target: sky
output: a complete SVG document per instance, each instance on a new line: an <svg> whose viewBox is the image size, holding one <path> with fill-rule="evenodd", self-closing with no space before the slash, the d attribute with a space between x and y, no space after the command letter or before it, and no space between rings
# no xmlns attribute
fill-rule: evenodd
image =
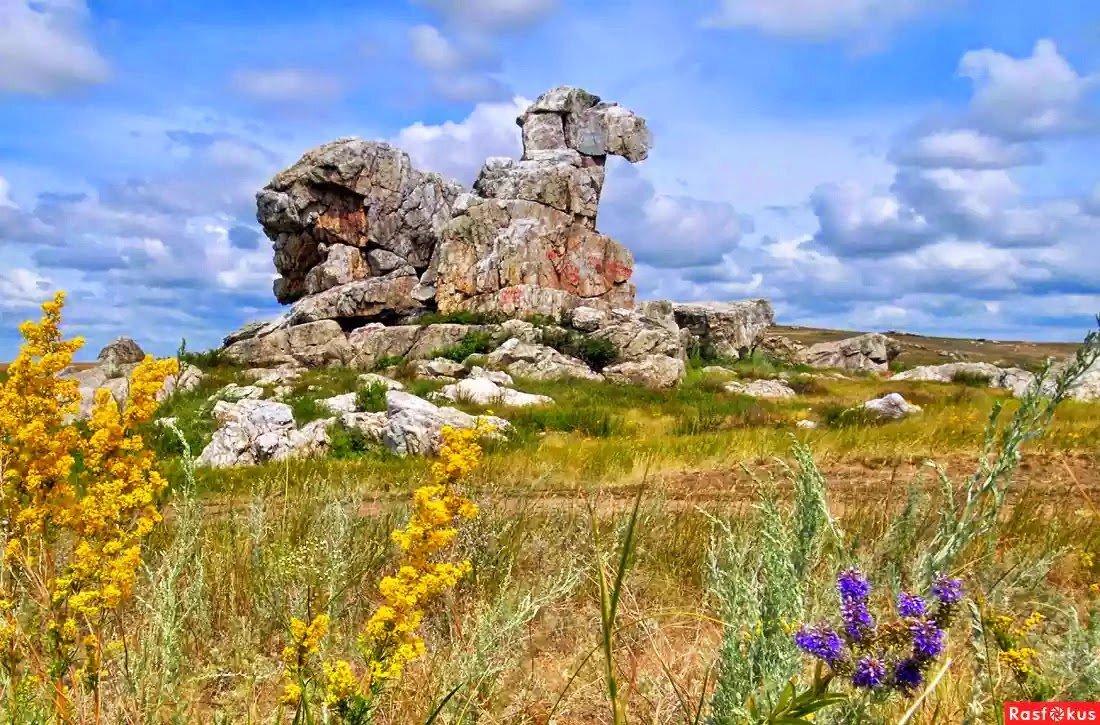
<svg viewBox="0 0 1100 725"><path fill-rule="evenodd" d="M0 359L11 359L18 347L17 325L56 289L67 290L66 332L87 337L86 359L112 338L129 334L154 354L209 348L246 321L277 316L271 246L255 222L255 192L309 148L344 135L386 140L407 151L417 166L471 184L486 156L520 154L516 115L539 94L559 84L580 86L647 118L655 141L646 162L611 160L597 227L633 250L640 299L694 300L771 299L779 323L1005 339L1076 340L1092 326L1100 304L1100 5L1093 0L801 0L420 0L383 2L251 0L0 0Z"/></svg>

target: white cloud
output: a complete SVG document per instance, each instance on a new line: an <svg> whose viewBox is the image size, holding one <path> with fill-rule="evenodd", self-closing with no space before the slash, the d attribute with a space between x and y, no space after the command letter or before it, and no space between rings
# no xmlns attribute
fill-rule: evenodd
<svg viewBox="0 0 1100 725"><path fill-rule="evenodd" d="M893 26L945 4L942 0L720 0L718 11L706 24L724 27L750 28L772 35L819 40L867 33L884 34Z"/></svg>
<svg viewBox="0 0 1100 725"><path fill-rule="evenodd" d="M454 44L442 35L438 29L430 25L417 25L409 29L409 39L411 51L414 58L421 66L436 71L452 71L457 69L465 63L465 57Z"/></svg>
<svg viewBox="0 0 1100 725"><path fill-rule="evenodd" d="M258 70L238 70L231 76L234 87L244 94L258 101L273 103L313 102L319 100L330 100L341 96L345 89L343 84L333 76L310 70L295 68Z"/></svg>
<svg viewBox="0 0 1100 725"><path fill-rule="evenodd" d="M999 133L1016 136L1033 137L1097 129L1097 119L1086 112L1083 103L1089 93L1097 87L1098 76L1082 76L1060 55L1054 41L1043 39L1036 42L1031 56L1017 59L989 48L968 52L960 59L958 75L971 79L974 85L971 112L976 122Z"/></svg>
<svg viewBox="0 0 1100 725"><path fill-rule="evenodd" d="M904 145L893 154L894 160L903 164L927 167L942 167L972 169L1000 169L1041 162L1041 156L1036 148L1027 144L1010 141L967 128L959 128L935 131L919 137Z"/></svg>
<svg viewBox="0 0 1100 725"><path fill-rule="evenodd" d="M17 206L11 198L10 193L11 188L9 182L4 177L0 176L0 208L17 209Z"/></svg>
<svg viewBox="0 0 1100 725"><path fill-rule="evenodd" d="M0 307L10 309L19 309L36 306L46 299L49 295L51 285L49 280L34 270L17 267L5 270L0 270Z"/></svg>
<svg viewBox="0 0 1100 725"><path fill-rule="evenodd" d="M29 93L39 95L51 95L76 86L105 82L109 74L109 64L96 49L86 32L89 13L84 0L1 0L0 5L0 92Z"/></svg>
<svg viewBox="0 0 1100 725"><path fill-rule="evenodd" d="M522 151L516 118L532 101L519 97L506 102L486 102L477 104L466 118L458 122L449 121L432 125L417 122L400 130L392 140L395 145L409 153L414 164L420 168L437 172L468 185L472 184L485 160L488 156L505 156L518 157Z"/></svg>

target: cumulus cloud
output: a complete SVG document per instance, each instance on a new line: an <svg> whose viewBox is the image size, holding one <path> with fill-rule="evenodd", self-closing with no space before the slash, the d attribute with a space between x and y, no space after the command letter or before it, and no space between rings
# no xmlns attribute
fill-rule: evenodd
<svg viewBox="0 0 1100 725"><path fill-rule="evenodd" d="M90 14L84 0L4 0L0 5L0 92L26 93L40 95L51 95L78 86L105 82L110 71L108 62L96 49L86 30Z"/></svg>
<svg viewBox="0 0 1100 725"><path fill-rule="evenodd" d="M0 271L0 308L15 310L37 306L50 295L51 282L35 270L17 267Z"/></svg>
<svg viewBox="0 0 1100 725"><path fill-rule="evenodd" d="M901 23L945 4L942 0L719 0L717 12L707 21L708 25L721 27L750 28L771 35L816 40L866 34L880 34Z"/></svg>
<svg viewBox="0 0 1100 725"><path fill-rule="evenodd" d="M509 94L507 87L496 75L501 60L493 47L493 38L481 30L458 30L455 38L448 38L435 26L423 24L411 27L408 32L409 48L413 61L429 72L434 91L448 100L467 101L499 100L507 98Z"/></svg>
<svg viewBox="0 0 1100 725"><path fill-rule="evenodd" d="M337 78L317 71L299 68L275 68L273 69L260 69L238 70L231 76L232 85L243 94L257 101L274 104L330 100L340 97L345 91L344 84Z"/></svg>
<svg viewBox="0 0 1100 725"><path fill-rule="evenodd" d="M974 86L971 113L976 123L997 133L1019 137L1039 137L1098 129L1096 116L1088 111L1084 102L1100 81L1097 75L1081 76L1059 52L1054 42L1044 38L1035 44L1031 56L1018 59L989 48L967 52L959 63L958 74L971 80Z"/></svg>
<svg viewBox="0 0 1100 725"><path fill-rule="evenodd" d="M1037 148L1029 144L1011 141L968 128L956 128L934 131L905 142L891 154L893 159L898 164L926 167L941 167L971 169L1001 169L1042 162L1042 156Z"/></svg>

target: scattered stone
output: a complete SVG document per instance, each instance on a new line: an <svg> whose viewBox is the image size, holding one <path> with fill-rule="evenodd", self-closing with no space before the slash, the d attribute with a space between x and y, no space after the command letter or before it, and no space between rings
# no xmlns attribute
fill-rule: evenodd
<svg viewBox="0 0 1100 725"><path fill-rule="evenodd" d="M800 429L808 429L810 430L818 428L818 424L814 421L809 419L802 419L797 421L796 427Z"/></svg>
<svg viewBox="0 0 1100 725"><path fill-rule="evenodd" d="M388 390L404 390L404 385L398 381L385 376L373 373L366 373L357 376L357 383L362 387L370 387L378 385L384 386Z"/></svg>
<svg viewBox="0 0 1100 725"><path fill-rule="evenodd" d="M501 371L491 371L475 365L471 367L467 376L470 379L487 379L501 386L511 386L515 383L512 378L508 373Z"/></svg>
<svg viewBox="0 0 1100 725"><path fill-rule="evenodd" d="M720 302L673 303L672 308L677 324L690 332L692 342L701 347L709 348L712 353L726 358L737 359L753 350L767 328L774 323L774 310L767 300L758 299L745 301L724 303Z"/></svg>
<svg viewBox="0 0 1100 725"><path fill-rule="evenodd" d="M574 378L598 380L604 377L593 371L583 362L575 358L569 357L547 346L522 342L518 339L510 339L496 350L486 356L486 362L491 367L505 370L514 377L525 378L536 380L551 380L565 378Z"/></svg>
<svg viewBox="0 0 1100 725"><path fill-rule="evenodd" d="M104 347L97 356L97 362L100 366L110 369L116 369L123 365L139 363L144 360L145 354L141 347L132 339L126 336L117 338Z"/></svg>
<svg viewBox="0 0 1100 725"><path fill-rule="evenodd" d="M292 385L306 369L294 366L281 366L274 368L252 368L244 371L242 375L247 379L251 380L254 384L263 387Z"/></svg>
<svg viewBox="0 0 1100 725"><path fill-rule="evenodd" d="M785 383L779 380L753 380L746 383L732 381L725 384L724 389L728 392L759 398L776 399L795 398L797 393Z"/></svg>
<svg viewBox="0 0 1100 725"><path fill-rule="evenodd" d="M387 422L382 441L391 451L400 456L413 455L433 455L438 453L441 443L441 429L445 426L463 429L475 428L480 424L492 426L495 435L506 435L511 425L505 420L491 416L472 416L450 407L439 407L428 401L401 391L389 391L387 395Z"/></svg>
<svg viewBox="0 0 1100 725"><path fill-rule="evenodd" d="M357 431L373 442L381 443L387 424L387 416L385 412L355 412L342 414L339 418L340 424L349 429Z"/></svg>
<svg viewBox="0 0 1100 725"><path fill-rule="evenodd" d="M209 401L220 401L235 402L247 399L257 400L263 398L265 391L261 387L253 385L247 386L242 386L234 383L230 383L211 396L210 395Z"/></svg>
<svg viewBox="0 0 1100 725"><path fill-rule="evenodd" d="M897 393L890 393L882 397L865 402L862 407L883 419L897 420L922 411L921 407L910 403Z"/></svg>
<svg viewBox="0 0 1100 725"><path fill-rule="evenodd" d="M530 394L504 387L484 377L468 378L446 386L433 395L433 399L455 403L464 402L475 405L501 405L511 407L523 407L553 403L553 399L547 396Z"/></svg>
<svg viewBox="0 0 1100 725"><path fill-rule="evenodd" d="M325 399L317 400L318 404L335 415L339 415L347 413L353 413L357 411L357 395L354 391Z"/></svg>
<svg viewBox="0 0 1100 725"><path fill-rule="evenodd" d="M251 399L243 399L236 402L220 401L215 404L213 411L214 417L220 426L195 462L200 466L221 467L256 464L271 460L278 460L294 455L298 446L306 446L316 438L312 435L292 436L297 433L290 407L284 403Z"/></svg>
<svg viewBox="0 0 1100 725"><path fill-rule="evenodd" d="M959 375L966 375L975 378L985 378L989 387L1007 389L1016 397L1021 397L1035 381L1034 374L1019 368L1002 368L989 363L977 362L959 362L928 366L920 366L895 374L890 380L929 381L951 383Z"/></svg>
<svg viewBox="0 0 1100 725"><path fill-rule="evenodd" d="M156 401L161 402L177 393L183 393L192 391L199 387L205 378L205 373L194 365L183 363L178 375L172 375L167 377L162 388L156 396Z"/></svg>
<svg viewBox="0 0 1100 725"><path fill-rule="evenodd" d="M604 368L603 374L611 382L635 384L657 389L675 387L686 373L686 366L682 359L665 355L649 355L638 359L621 363Z"/></svg>
<svg viewBox="0 0 1100 725"><path fill-rule="evenodd" d="M900 352L900 345L894 340L879 333L869 333L839 341L818 343L807 348L800 354L801 362L818 368L838 368L846 370L861 370L881 373L888 371L889 364Z"/></svg>
<svg viewBox="0 0 1100 725"><path fill-rule="evenodd" d="M415 378L429 380L445 380L452 381L466 373L465 368L462 364L446 358L435 358L431 360L421 360L414 363L412 369Z"/></svg>

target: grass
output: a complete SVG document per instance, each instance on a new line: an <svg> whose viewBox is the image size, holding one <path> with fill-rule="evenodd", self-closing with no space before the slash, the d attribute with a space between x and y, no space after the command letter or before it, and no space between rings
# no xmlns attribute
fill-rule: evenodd
<svg viewBox="0 0 1100 725"><path fill-rule="evenodd" d="M477 330L469 330L457 345L440 348L432 351L429 357L434 358L445 358L457 362L461 362L471 355L485 354L491 352L499 345L491 332Z"/></svg>
<svg viewBox="0 0 1100 725"><path fill-rule="evenodd" d="M542 343L566 355L577 358L583 361L590 367L598 371L615 362L618 356L618 352L613 343L606 339L582 334L574 330L563 328L543 330Z"/></svg>

